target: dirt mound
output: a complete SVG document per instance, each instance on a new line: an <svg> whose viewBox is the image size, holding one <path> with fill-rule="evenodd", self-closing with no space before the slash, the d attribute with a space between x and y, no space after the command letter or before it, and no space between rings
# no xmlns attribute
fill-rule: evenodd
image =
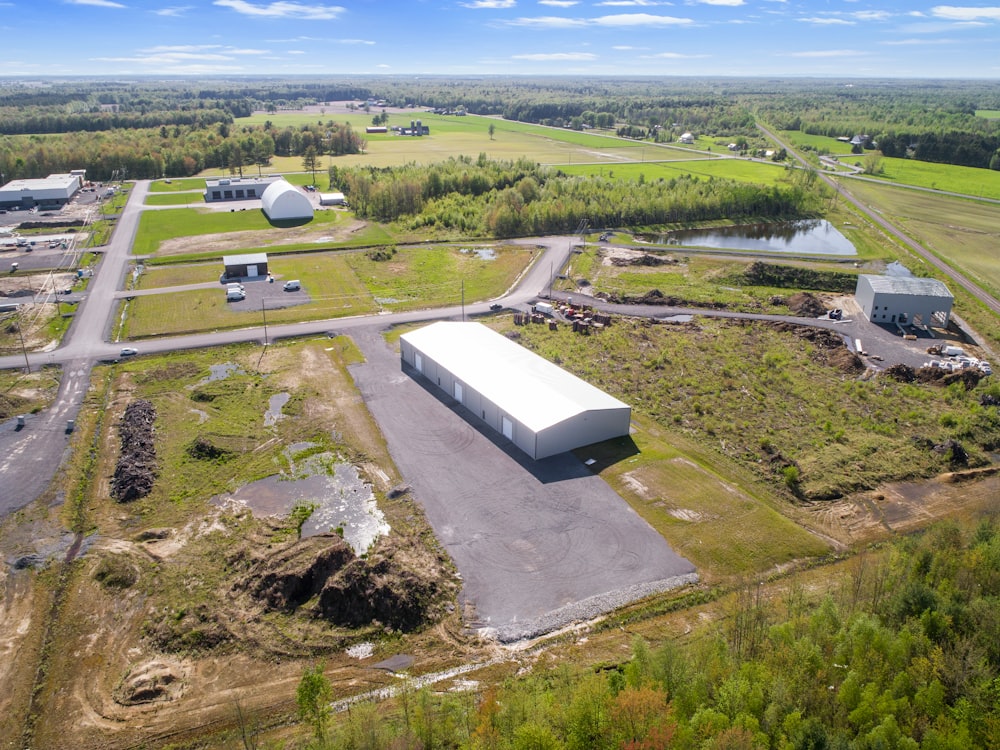
<svg viewBox="0 0 1000 750"><path fill-rule="evenodd" d="M129 671L113 692L114 700L119 704L128 706L173 700L179 696L183 687L183 674L180 667L159 660L155 660L135 667Z"/></svg>
<svg viewBox="0 0 1000 750"><path fill-rule="evenodd" d="M154 484L157 472L155 448L153 438L153 430L156 414L155 408L149 400L139 399L130 403L123 414L119 427L121 451L111 483L111 497L120 502L128 502L148 495Z"/></svg>
<svg viewBox="0 0 1000 750"><path fill-rule="evenodd" d="M859 374L866 369L865 364L857 354L848 349L841 335L830 330L788 323L777 323L774 327L783 332L788 333L802 340L807 341L814 345L812 357L817 362L840 370L849 374Z"/></svg>
<svg viewBox="0 0 1000 750"><path fill-rule="evenodd" d="M935 367L923 367L915 372L915 379L922 383L945 386L958 382L962 383L967 391L976 387L983 376L980 371L973 369L966 369L955 372L951 372Z"/></svg>
<svg viewBox="0 0 1000 750"><path fill-rule="evenodd" d="M329 579L354 559L353 549L337 534L322 534L304 539L261 562L242 585L271 609L287 611L295 609L320 593Z"/></svg>
<svg viewBox="0 0 1000 750"><path fill-rule="evenodd" d="M890 367L886 370L886 376L903 383L910 383L916 381L916 374L913 368L904 364L897 364Z"/></svg>
<svg viewBox="0 0 1000 750"><path fill-rule="evenodd" d="M232 594L237 597L245 593L271 611L293 612L301 609L340 626L355 628L375 623L403 631L415 630L439 617L444 604L452 595L452 584L443 558L416 542L396 537L383 538L365 559L356 558L348 545L336 533L305 538L260 555L247 547L232 560L233 564L245 566L248 571L233 588Z"/></svg>
<svg viewBox="0 0 1000 750"><path fill-rule="evenodd" d="M809 292L801 292L791 295L787 300L787 304L791 312L795 315L805 317L817 317L827 314L826 308L818 298Z"/></svg>
<svg viewBox="0 0 1000 750"><path fill-rule="evenodd" d="M678 261L670 257L658 256L644 253L640 255L632 257L615 256L610 258L610 263L615 266L623 267L634 266L646 266L677 265Z"/></svg>
<svg viewBox="0 0 1000 750"><path fill-rule="evenodd" d="M614 293L599 292L594 296L614 304L643 305L699 308L720 309L727 309L727 304L720 302L697 302L680 298L672 295L667 296L657 289L653 289L641 296L621 295Z"/></svg>

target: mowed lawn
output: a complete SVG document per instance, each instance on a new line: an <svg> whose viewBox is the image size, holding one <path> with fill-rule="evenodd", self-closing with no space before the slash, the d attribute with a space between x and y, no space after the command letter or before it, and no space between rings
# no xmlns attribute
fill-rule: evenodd
<svg viewBox="0 0 1000 750"><path fill-rule="evenodd" d="M1000 199L1000 171L918 161L910 159L892 158L882 158L883 173L874 177L897 183L979 197Z"/></svg>
<svg viewBox="0 0 1000 750"><path fill-rule="evenodd" d="M1000 267L997 250L1000 245L1000 209L997 205L856 180L845 181L845 187L867 203L877 206L883 215L899 224L905 231L956 268L971 277L995 296L1000 295Z"/></svg>
<svg viewBox="0 0 1000 750"><path fill-rule="evenodd" d="M401 248L388 260L374 260L374 254L353 251L274 256L269 259L269 269L277 279L300 279L309 298L308 304L279 309L286 298L279 283L265 285L265 306L268 324L342 317L352 315L460 304L464 287L466 303L502 296L539 251L515 245L490 247L493 257L483 257L471 249L487 246L473 245L461 247L427 247ZM126 336L136 338L240 327L263 323L260 309L240 312L238 307L226 302L222 286L210 288L135 297L126 314ZM218 281L219 265L207 263L151 268L140 277L140 288L148 289Z"/></svg>
<svg viewBox="0 0 1000 750"><path fill-rule="evenodd" d="M259 209L243 211L221 211L191 208L177 208L168 210L145 211L141 216L133 252L140 255L155 254L164 240L182 237L250 231L263 231L277 229ZM308 226L314 228L335 224L344 220L338 211L318 211Z"/></svg>

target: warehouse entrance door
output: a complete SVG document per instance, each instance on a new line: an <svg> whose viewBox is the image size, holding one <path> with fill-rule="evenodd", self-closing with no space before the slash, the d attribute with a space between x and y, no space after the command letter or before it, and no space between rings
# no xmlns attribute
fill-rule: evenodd
<svg viewBox="0 0 1000 750"><path fill-rule="evenodd" d="M513 424L511 420L506 417L502 417L502 432L503 436L509 440L513 441Z"/></svg>
<svg viewBox="0 0 1000 750"><path fill-rule="evenodd" d="M420 353L415 353L414 360L415 367L418 372L423 372L423 366L422 357Z"/></svg>
<svg viewBox="0 0 1000 750"><path fill-rule="evenodd" d="M463 388L461 383L455 381L454 388L454 397L459 403L463 403Z"/></svg>

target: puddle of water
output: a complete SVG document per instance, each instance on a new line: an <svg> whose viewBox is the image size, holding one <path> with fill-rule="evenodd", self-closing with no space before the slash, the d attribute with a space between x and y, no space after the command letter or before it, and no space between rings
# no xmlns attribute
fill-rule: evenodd
<svg viewBox="0 0 1000 750"><path fill-rule="evenodd" d="M190 409L190 411L198 416L198 424L202 424L208 420L209 416L207 412L197 409Z"/></svg>
<svg viewBox="0 0 1000 750"><path fill-rule="evenodd" d="M223 363L225 364L209 365L210 374L205 378L195 384L195 386L202 385L212 382L225 379L234 374L245 374L244 370L234 363Z"/></svg>
<svg viewBox="0 0 1000 750"><path fill-rule="evenodd" d="M467 254L475 254L478 259L483 260L494 260L497 256L493 248L462 248L460 252Z"/></svg>
<svg viewBox="0 0 1000 750"><path fill-rule="evenodd" d="M379 304L395 304L401 301L395 298L387 297L374 297L375 301Z"/></svg>
<svg viewBox="0 0 1000 750"><path fill-rule="evenodd" d="M265 426L274 426L280 419L285 418L281 411L290 398L290 394L286 392L282 392L271 396L269 400L269 407L264 416L264 422Z"/></svg>
<svg viewBox="0 0 1000 750"><path fill-rule="evenodd" d="M218 496L211 501L217 506L230 501L249 509L255 517L287 516L298 503L309 503L317 506L312 515L302 527L302 536L307 537L329 532L338 527L343 528L344 538L357 554L365 552L378 538L389 533L390 527L379 509L371 486L362 480L356 467L350 464L334 464L332 474L322 471L323 458L330 460L330 454L310 456L305 463L309 469L317 469L321 472L292 480L280 475L274 475L244 486L230 496Z"/></svg>
<svg viewBox="0 0 1000 750"><path fill-rule="evenodd" d="M332 236L322 236L314 240L315 243L321 243L334 241Z"/></svg>

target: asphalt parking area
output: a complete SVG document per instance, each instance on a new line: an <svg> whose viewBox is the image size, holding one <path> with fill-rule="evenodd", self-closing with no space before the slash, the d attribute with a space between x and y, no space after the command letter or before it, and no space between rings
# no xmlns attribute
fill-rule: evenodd
<svg viewBox="0 0 1000 750"><path fill-rule="evenodd" d="M400 358L373 328L352 334L367 359L351 371L368 406L386 438L392 457L423 507L437 535L454 560L465 583L462 596L474 627L486 628L503 641L512 641L546 632L575 620L588 619L654 592L694 580L695 567L672 551L665 541L601 479L568 453L538 461L530 460L497 435L480 432L455 401L432 391L401 368Z"/></svg>
<svg viewBox="0 0 1000 750"><path fill-rule="evenodd" d="M306 285L302 285L298 291L285 291L281 280L268 281L266 276L258 279L245 279L236 283L242 283L246 296L243 300L227 302L228 309L239 312L260 312L263 306L265 310L279 309L303 305L310 302L311 298L306 289ZM223 283L220 287L220 295L226 295L226 287Z"/></svg>

